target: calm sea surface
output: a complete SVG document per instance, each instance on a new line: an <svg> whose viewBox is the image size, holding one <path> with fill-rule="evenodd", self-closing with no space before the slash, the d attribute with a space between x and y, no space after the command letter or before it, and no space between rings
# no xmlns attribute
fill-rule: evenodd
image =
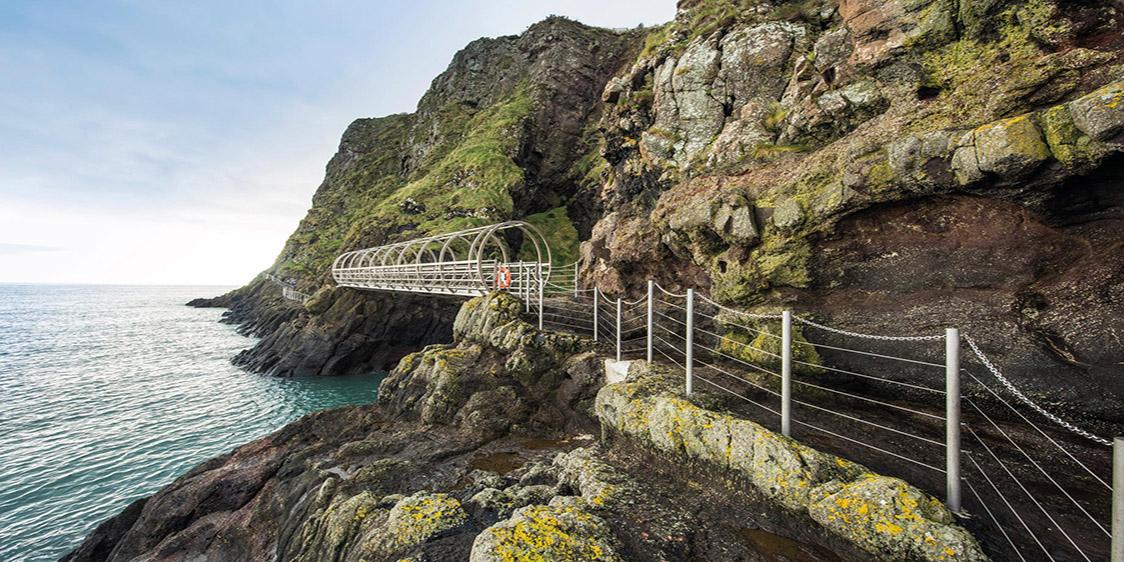
<svg viewBox="0 0 1124 562"><path fill-rule="evenodd" d="M191 298L225 293L223 287L145 287L0 285L0 562L54 561L79 543L86 533L133 500L152 493L198 463L272 431L307 412L346 404L372 402L381 372L362 377L282 380L243 372L228 362L235 353L255 343L218 321L222 309L193 309L182 305Z"/></svg>

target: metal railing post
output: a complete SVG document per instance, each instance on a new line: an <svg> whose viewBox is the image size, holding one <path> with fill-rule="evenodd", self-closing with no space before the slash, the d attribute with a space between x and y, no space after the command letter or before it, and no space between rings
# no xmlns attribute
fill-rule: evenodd
<svg viewBox="0 0 1124 562"><path fill-rule="evenodd" d="M792 318L791 311L785 310L782 314L782 339L781 354L782 358L781 405L781 432L786 437L791 435L791 413L792 359Z"/></svg>
<svg viewBox="0 0 1124 562"><path fill-rule="evenodd" d="M622 321L622 300L619 296L616 301L616 361L620 362L622 358L621 343Z"/></svg>
<svg viewBox="0 0 1124 562"><path fill-rule="evenodd" d="M525 303L525 312L530 313L530 293L527 281L528 273L527 269L521 264L519 270L520 270L519 281L520 285L519 292L523 295L523 299Z"/></svg>
<svg viewBox="0 0 1124 562"><path fill-rule="evenodd" d="M693 393L694 380L693 373L693 345L694 323L694 289L687 289L686 296L686 330L685 363L686 385L686 394L689 395Z"/></svg>
<svg viewBox="0 0 1124 562"><path fill-rule="evenodd" d="M646 342L647 346L646 353L646 359L649 363L653 361L653 339L654 317L654 280L648 280L647 291L647 333Z"/></svg>
<svg viewBox="0 0 1124 562"><path fill-rule="evenodd" d="M574 267L574 280L573 282L574 298L578 298L579 294L578 287L579 287L578 282L578 278L579 266L578 262L575 262Z"/></svg>
<svg viewBox="0 0 1124 562"><path fill-rule="evenodd" d="M1111 562L1124 562L1124 437L1117 437L1114 439L1113 472L1112 491L1113 489L1112 522Z"/></svg>
<svg viewBox="0 0 1124 562"><path fill-rule="evenodd" d="M960 337L959 330L955 328L946 328L946 467L947 507L954 512L959 512L961 508L960 450L961 446L960 346Z"/></svg>
<svg viewBox="0 0 1124 562"><path fill-rule="evenodd" d="M599 331L598 327L599 321L599 299L600 293L599 288L595 287L593 291L593 339L596 343L599 339Z"/></svg>
<svg viewBox="0 0 1124 562"><path fill-rule="evenodd" d="M538 284L538 329L542 332L544 325L544 296L545 280L540 277Z"/></svg>

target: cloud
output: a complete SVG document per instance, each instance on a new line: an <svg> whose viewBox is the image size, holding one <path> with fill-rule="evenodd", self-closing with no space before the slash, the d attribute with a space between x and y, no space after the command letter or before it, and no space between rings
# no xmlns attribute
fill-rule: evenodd
<svg viewBox="0 0 1124 562"><path fill-rule="evenodd" d="M63 248L39 245L6 243L0 243L0 255L14 255L34 253L51 252L64 251Z"/></svg>

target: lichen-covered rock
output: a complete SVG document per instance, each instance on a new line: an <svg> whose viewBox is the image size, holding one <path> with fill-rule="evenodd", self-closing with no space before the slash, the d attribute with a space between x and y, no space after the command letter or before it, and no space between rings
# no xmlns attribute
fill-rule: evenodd
<svg viewBox="0 0 1124 562"><path fill-rule="evenodd" d="M1074 124L1083 132L1098 141L1120 143L1124 131L1124 81L1117 81L1102 88L1069 104Z"/></svg>
<svg viewBox="0 0 1124 562"><path fill-rule="evenodd" d="M390 510L386 520L385 541L388 550L393 551L405 549L418 545L437 536L457 529L468 521L468 515L456 499L446 494L438 493L418 492L397 502Z"/></svg>
<svg viewBox="0 0 1124 562"><path fill-rule="evenodd" d="M980 561L988 559L980 552L974 539L963 529L952 524L954 518L942 503L898 479L867 474L853 482L824 490L826 496L809 504L808 513L812 518L832 531L857 543L867 545L868 550L887 560L955 560Z"/></svg>
<svg viewBox="0 0 1124 562"><path fill-rule="evenodd" d="M562 562L606 561L624 561L617 553L616 539L604 520L589 512L576 498L558 498L547 505L537 505L519 508L510 519L496 524L482 531L474 541L470 558L471 562L510 562L519 560Z"/></svg>
<svg viewBox="0 0 1124 562"><path fill-rule="evenodd" d="M454 323L453 336L458 341L469 341L486 342L497 328L519 320L523 309L522 303L512 296L504 292L497 292L483 298L473 299L461 306Z"/></svg>
<svg viewBox="0 0 1124 562"><path fill-rule="evenodd" d="M558 472L559 481L568 485L578 492L589 508L596 510L612 502L627 502L634 494L637 485L629 478L597 457L599 450L592 448L581 448L565 453L561 453L555 457L553 465Z"/></svg>
<svg viewBox="0 0 1124 562"><path fill-rule="evenodd" d="M760 495L792 512L803 514L832 532L882 560L987 560L972 535L958 526L938 500L901 481L874 475L858 464L810 448L768 430L758 424L699 407L671 390L675 375L648 364L627 382L607 385L598 394L596 410L607 433L618 434L674 460L699 462L724 470L728 478L751 484ZM845 521L840 514L831 515L832 505L838 508L856 506ZM870 503L862 508L854 498L862 496Z"/></svg>
<svg viewBox="0 0 1124 562"><path fill-rule="evenodd" d="M573 385L574 395L569 397L576 403L586 398L581 390L597 382L582 375L580 362L566 367L568 360L592 344L574 335L541 332L520 317L524 305L507 292L497 292L467 301L457 316L454 333L457 343L453 345L435 345L404 357L380 384L379 402L407 416L415 416L425 423L454 424L482 435L502 435L513 426L527 421L535 412L534 401L568 377L579 376L583 379ZM497 412L494 406L498 403L505 404L505 408Z"/></svg>
<svg viewBox="0 0 1124 562"><path fill-rule="evenodd" d="M976 164L981 172L992 174L1005 178L1017 179L1032 171L1038 165L1051 156L1050 152L1038 128L1029 116L1023 115L983 126L973 131Z"/></svg>

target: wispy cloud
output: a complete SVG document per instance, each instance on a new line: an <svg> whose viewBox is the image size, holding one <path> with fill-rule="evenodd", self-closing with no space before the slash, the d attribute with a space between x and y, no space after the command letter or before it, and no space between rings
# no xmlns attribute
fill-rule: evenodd
<svg viewBox="0 0 1124 562"><path fill-rule="evenodd" d="M35 253L64 251L64 248L60 248L48 246L24 244L0 243L0 255L14 255Z"/></svg>

